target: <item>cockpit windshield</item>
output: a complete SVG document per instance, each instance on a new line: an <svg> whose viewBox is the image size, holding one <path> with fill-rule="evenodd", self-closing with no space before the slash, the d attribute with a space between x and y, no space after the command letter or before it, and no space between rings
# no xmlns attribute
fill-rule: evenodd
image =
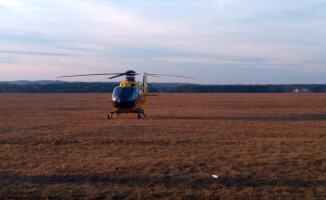
<svg viewBox="0 0 326 200"><path fill-rule="evenodd" d="M135 100L138 94L139 90L138 88L133 86L129 87L121 87L119 86L114 89L112 96L112 100L119 100L117 99L124 101L131 101Z"/></svg>

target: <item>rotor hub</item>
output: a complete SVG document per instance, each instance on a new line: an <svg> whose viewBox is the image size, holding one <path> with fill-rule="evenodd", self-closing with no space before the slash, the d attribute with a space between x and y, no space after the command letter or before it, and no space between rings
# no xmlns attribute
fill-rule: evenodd
<svg viewBox="0 0 326 200"><path fill-rule="evenodd" d="M131 81L135 82L135 76L126 76L126 81Z"/></svg>
<svg viewBox="0 0 326 200"><path fill-rule="evenodd" d="M126 76L135 76L136 74L136 72L132 70L129 70L124 73Z"/></svg>

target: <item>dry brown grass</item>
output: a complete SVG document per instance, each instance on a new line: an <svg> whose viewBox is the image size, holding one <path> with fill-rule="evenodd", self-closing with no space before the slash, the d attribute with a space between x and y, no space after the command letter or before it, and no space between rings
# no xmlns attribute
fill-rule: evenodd
<svg viewBox="0 0 326 200"><path fill-rule="evenodd" d="M146 113L151 117L147 120L138 120L136 114L124 114L118 119L106 120L106 111L111 111L110 94L46 94L42 95L18 94L1 94L0 99L0 199L326 199L326 94L163 94L159 105L154 98L150 100ZM212 173L221 176L218 180L212 178Z"/></svg>

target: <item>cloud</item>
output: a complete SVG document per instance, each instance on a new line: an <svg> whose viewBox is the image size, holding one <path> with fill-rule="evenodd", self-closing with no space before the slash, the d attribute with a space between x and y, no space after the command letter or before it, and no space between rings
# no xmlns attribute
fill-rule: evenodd
<svg viewBox="0 0 326 200"><path fill-rule="evenodd" d="M192 63L212 64L260 64L265 63L269 60L265 58L260 58L240 57L220 56L215 56L213 57L157 57L156 60L163 61L177 62Z"/></svg>
<svg viewBox="0 0 326 200"><path fill-rule="evenodd" d="M60 53L48 52L41 52L25 51L17 51L5 50L1 50L0 48L0 54L19 54L30 55L47 56L75 56L71 54Z"/></svg>
<svg viewBox="0 0 326 200"><path fill-rule="evenodd" d="M326 64L326 60L302 60L303 63L308 64Z"/></svg>
<svg viewBox="0 0 326 200"><path fill-rule="evenodd" d="M124 70L134 66L137 71L155 70L158 74L165 64L173 65L175 70L183 71L186 65L197 64L202 66L207 65L219 68L223 65L228 66L233 65L242 69L249 66L258 69L278 69L326 73L324 62L304 62L306 61L323 60L326 50L325 38L326 10L325 1L319 0L306 1L302 0L289 1L273 0L262 1L258 0L248 1L232 0L182 1L150 1L144 0L134 1L70 0L66 1L30 0L5 0L0 2L1 13L0 38L1 54L9 56L19 64L10 66L15 68L19 65L28 68L32 65L41 67L48 66L62 70L62 65L78 72L78 68L90 72L118 70L121 65ZM7 60L2 59L1 68ZM189 71L196 70L188 66Z"/></svg>

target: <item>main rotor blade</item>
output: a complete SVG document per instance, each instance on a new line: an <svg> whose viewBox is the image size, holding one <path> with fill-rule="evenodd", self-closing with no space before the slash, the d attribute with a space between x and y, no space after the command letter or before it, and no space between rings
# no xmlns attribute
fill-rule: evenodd
<svg viewBox="0 0 326 200"><path fill-rule="evenodd" d="M76 75L62 76L56 78L60 78L75 77L86 76L90 76L105 75L115 75L119 74L119 75L122 73L102 73L98 74L90 74Z"/></svg>
<svg viewBox="0 0 326 200"><path fill-rule="evenodd" d="M195 79L195 77L181 76L177 75L173 75L159 74L150 74L144 73L150 76L164 76L175 77L184 78L188 78Z"/></svg>
<svg viewBox="0 0 326 200"><path fill-rule="evenodd" d="M120 74L119 74L115 76L109 78L107 79L112 79L122 76L132 76L141 75L137 73L128 74L126 73L122 73Z"/></svg>
<svg viewBox="0 0 326 200"><path fill-rule="evenodd" d="M109 79L113 79L121 76L127 75L125 73L122 73L117 75L107 78Z"/></svg>

